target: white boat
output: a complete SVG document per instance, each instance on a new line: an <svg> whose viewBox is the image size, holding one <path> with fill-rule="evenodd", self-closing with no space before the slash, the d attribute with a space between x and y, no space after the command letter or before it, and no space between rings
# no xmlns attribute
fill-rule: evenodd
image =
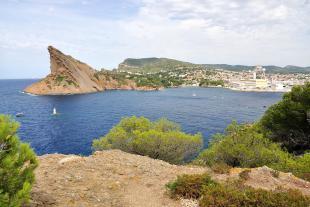
<svg viewBox="0 0 310 207"><path fill-rule="evenodd" d="M57 115L57 112L55 106L53 109L53 115Z"/></svg>
<svg viewBox="0 0 310 207"><path fill-rule="evenodd" d="M196 97L196 94L194 93L191 95L194 97Z"/></svg>
<svg viewBox="0 0 310 207"><path fill-rule="evenodd" d="M21 113L17 113L16 116L17 117L23 117L24 115L24 113L20 112Z"/></svg>

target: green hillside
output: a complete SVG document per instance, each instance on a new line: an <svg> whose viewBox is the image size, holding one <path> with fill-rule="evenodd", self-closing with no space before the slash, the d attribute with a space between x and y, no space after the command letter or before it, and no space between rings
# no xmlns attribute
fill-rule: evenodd
<svg viewBox="0 0 310 207"><path fill-rule="evenodd" d="M218 64L195 64L187 62L172 59L164 58L157 58L153 57L151 58L142 58L138 59L130 58L126 59L121 63L119 64L118 71L126 71L146 73L153 73L163 71L171 71L183 69L195 69L199 68L199 69L203 68L208 69L223 69L232 71L236 71L253 70L255 66L238 65ZM267 70L265 71L268 73L310 73L310 67L302 67L289 65L289 66L282 67L270 65L264 66Z"/></svg>
<svg viewBox="0 0 310 207"><path fill-rule="evenodd" d="M289 65L289 66L282 67L270 65L266 65L268 66L262 66L267 69L266 70L267 73L310 73L310 67L302 67ZM256 67L255 66L237 65L219 64L204 64L205 67L209 69L223 69L233 71L237 71L252 70Z"/></svg>
<svg viewBox="0 0 310 207"><path fill-rule="evenodd" d="M119 64L118 70L124 71L140 72L147 73L152 72L152 73L156 72L165 71L171 71L173 70L195 68L197 65L191 63L165 58L145 58L137 59L129 58L124 60L121 64Z"/></svg>

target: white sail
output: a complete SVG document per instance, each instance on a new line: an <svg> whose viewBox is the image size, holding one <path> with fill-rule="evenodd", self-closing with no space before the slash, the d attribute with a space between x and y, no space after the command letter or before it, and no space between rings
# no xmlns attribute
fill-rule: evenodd
<svg viewBox="0 0 310 207"><path fill-rule="evenodd" d="M57 114L56 109L54 106L53 111L53 115L56 115Z"/></svg>

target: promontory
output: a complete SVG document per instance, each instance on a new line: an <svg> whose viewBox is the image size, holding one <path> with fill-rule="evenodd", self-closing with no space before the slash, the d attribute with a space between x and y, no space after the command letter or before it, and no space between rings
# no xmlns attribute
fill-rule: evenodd
<svg viewBox="0 0 310 207"><path fill-rule="evenodd" d="M106 90L111 90L115 89L124 90L154 90L158 89L153 87L137 86L135 81L124 78L119 77L114 75L113 72L106 70L97 71L88 65L70 56L63 53L57 49L52 46L49 46L48 49L50 56L50 68L51 72L48 76L41 80L27 87L24 91L27 93L38 95L58 95L77 94L98 92Z"/></svg>

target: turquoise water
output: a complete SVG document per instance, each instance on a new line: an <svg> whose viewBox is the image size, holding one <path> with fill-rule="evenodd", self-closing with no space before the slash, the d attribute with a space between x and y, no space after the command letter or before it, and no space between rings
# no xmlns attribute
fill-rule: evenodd
<svg viewBox="0 0 310 207"><path fill-rule="evenodd" d="M25 117L14 118L22 124L18 133L22 140L29 142L34 149L39 154L52 153L58 152L68 154L72 153L86 155L91 153L91 144L93 139L105 135L114 125L120 121L121 117L134 115L139 116L143 116L155 120L161 117L165 117L180 124L185 132L192 133L203 132L206 147L211 135L217 132L222 132L225 128L233 119L239 122L251 122L259 119L267 108L281 99L282 93L243 92L233 91L227 89L217 88L180 88L146 92L138 91L108 91L100 93L66 96L31 96L20 92L27 86L37 80L0 80L0 113L15 115L16 113L23 112ZM56 116L51 116L53 107L56 107L60 115Z"/></svg>

